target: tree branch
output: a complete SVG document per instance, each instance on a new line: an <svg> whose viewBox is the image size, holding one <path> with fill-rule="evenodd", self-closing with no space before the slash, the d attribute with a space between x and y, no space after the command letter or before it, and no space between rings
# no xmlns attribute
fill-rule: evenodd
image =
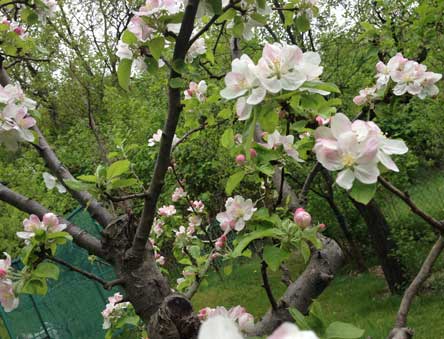
<svg viewBox="0 0 444 339"><path fill-rule="evenodd" d="M277 304L272 292L268 277L267 270L268 265L267 264L264 260L262 260L261 265L261 273L263 284L262 286L265 290L270 303L272 308L272 310L276 311L277 309Z"/></svg>
<svg viewBox="0 0 444 339"><path fill-rule="evenodd" d="M30 214L34 214L42 218L44 214L49 213L50 211L35 201L19 194L0 184L0 200L5 202L15 207L20 210ZM73 238L74 242L79 246L85 249L90 253L100 257L105 258L105 254L104 254L99 240L84 230L64 219L60 221L68 225L65 231L69 233Z"/></svg>
<svg viewBox="0 0 444 339"><path fill-rule="evenodd" d="M420 270L410 285L405 292L396 318L395 326L390 333L389 338L398 339L408 339L413 337L413 331L405 327L407 323L407 316L414 298L425 281L427 280L431 273L432 268L444 248L444 242L442 236L440 236L429 253Z"/></svg>
<svg viewBox="0 0 444 339"><path fill-rule="evenodd" d="M151 229L155 214L157 202L163 186L165 177L170 161L172 143L175 132L182 109L181 100L181 92L179 88L173 88L168 86L168 116L164 126L159 151L150 185L144 202L144 206L142 214L129 254L137 260L141 261L145 252L145 248ZM172 60L184 60L188 49L190 45L190 39L194 26L194 22L197 11L199 0L190 0L186 6L185 11L180 30L173 54ZM170 75L170 79L181 76L172 68Z"/></svg>
<svg viewBox="0 0 444 339"><path fill-rule="evenodd" d="M436 229L440 232L444 232L444 223L437 220L425 212L416 205L411 199L408 193L403 192L397 188L387 180L380 176L378 180L385 188L397 196L407 204L410 208L412 212L420 217L430 225Z"/></svg>

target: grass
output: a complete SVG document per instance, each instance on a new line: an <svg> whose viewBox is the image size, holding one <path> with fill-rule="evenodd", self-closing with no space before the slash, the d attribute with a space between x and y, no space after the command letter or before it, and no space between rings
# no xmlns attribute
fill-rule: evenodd
<svg viewBox="0 0 444 339"><path fill-rule="evenodd" d="M370 336L374 339L381 339L386 338L393 324L401 297L389 295L384 279L372 273L366 273L355 276L347 275L338 275L318 300L321 305L326 322L341 321L351 323L366 330L365 337ZM208 286L202 286L192 300L196 310L208 306L213 307L219 305L230 307L239 304L243 306L258 319L270 306L264 290L261 286L261 280L259 263L256 259L252 261L236 266L230 276L224 276L222 282L217 274L211 274L208 279ZM444 295L428 292L420 295L415 300L408 318L408 325L416 330L415 338L422 339L444 339L444 323L442 319L444 315L443 305ZM273 292L276 298L283 294L285 287L280 281L279 272L271 272L270 279L273 288ZM292 262L291 271L296 273L293 278L297 277L303 266L301 262Z"/></svg>

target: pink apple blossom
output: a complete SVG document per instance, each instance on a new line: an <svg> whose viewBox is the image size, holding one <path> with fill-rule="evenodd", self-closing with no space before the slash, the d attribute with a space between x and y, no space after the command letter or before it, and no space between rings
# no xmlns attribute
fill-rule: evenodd
<svg viewBox="0 0 444 339"><path fill-rule="evenodd" d="M108 329L111 327L112 323L118 321L123 315L126 309L131 306L129 302L123 302L123 296L119 293L115 293L114 295L108 298L109 303L105 305L105 309L101 313L104 319L102 327L104 329Z"/></svg>
<svg viewBox="0 0 444 339"><path fill-rule="evenodd" d="M5 312L10 312L18 307L19 303L19 298L15 295L12 281L9 279L3 279L5 280L0 280L0 302Z"/></svg>
<svg viewBox="0 0 444 339"><path fill-rule="evenodd" d="M35 232L41 230L50 233L60 232L66 229L67 225L60 223L58 218L55 214L51 213L46 213L43 217L42 222L39 217L33 214L27 219L23 220L24 231L16 233L19 238L23 239L28 240L35 236Z"/></svg>
<svg viewBox="0 0 444 339"><path fill-rule="evenodd" d="M406 153L408 149L403 141L389 139L383 135L376 123L357 120L352 123L344 114L338 113L332 119L330 128L322 126L317 128L315 132L316 143L314 149L318 161L327 169L331 171L336 171L341 170L337 177L336 182L338 185L346 189L350 189L355 178L365 184L372 184L376 182L379 175L378 162L380 162L389 169L397 171L397 167L389 156L393 154L402 154Z"/></svg>
<svg viewBox="0 0 444 339"><path fill-rule="evenodd" d="M134 34L139 41L141 42L145 42L150 39L151 39L155 30L147 25L143 19L139 16L136 15L131 18L129 25L128 23L128 31Z"/></svg>
<svg viewBox="0 0 444 339"><path fill-rule="evenodd" d="M422 88L421 84L425 77L426 70L426 66L419 64L415 61L410 60L405 62L402 69L394 72L391 75L392 80L397 84L393 89L393 93L398 96L405 94L407 92L412 95L417 95L421 92Z"/></svg>
<svg viewBox="0 0 444 339"><path fill-rule="evenodd" d="M186 193L182 187L177 187L173 193L172 196L172 201L175 202L176 202L183 198L187 196L187 191Z"/></svg>
<svg viewBox="0 0 444 339"><path fill-rule="evenodd" d="M376 94L377 89L374 85L373 87L366 88L359 91L359 95L354 97L353 102L357 105L363 105L367 104L371 102L376 98L378 97L377 92Z"/></svg>
<svg viewBox="0 0 444 339"><path fill-rule="evenodd" d="M165 223L161 220L157 218L155 218L153 222L153 232L159 237L164 231L164 227Z"/></svg>
<svg viewBox="0 0 444 339"><path fill-rule="evenodd" d="M237 231L241 231L245 226L246 221L250 220L256 210L253 203L251 199L245 199L241 196L238 195L233 198L232 197L228 198L225 204L226 211L217 214L216 218L219 222L222 229L227 233L233 229Z"/></svg>
<svg viewBox="0 0 444 339"><path fill-rule="evenodd" d="M302 228L306 228L311 225L311 219L312 221L311 215L307 212L306 212L304 208L297 208L294 214L294 220L296 224Z"/></svg>
<svg viewBox="0 0 444 339"><path fill-rule="evenodd" d="M10 256L8 253L4 252L2 253L5 255L6 259L0 259L0 281L3 279L5 279L9 270L11 266L12 261Z"/></svg>
<svg viewBox="0 0 444 339"><path fill-rule="evenodd" d="M166 261L164 256L162 256L158 253L156 253L155 256L156 263L160 265L161 266L165 265L165 263Z"/></svg>
<svg viewBox="0 0 444 339"><path fill-rule="evenodd" d="M248 151L250 152L250 156L252 159L256 158L257 154L257 151L253 148L252 148Z"/></svg>
<svg viewBox="0 0 444 339"><path fill-rule="evenodd" d="M196 200L191 202L191 205L187 210L191 212L203 213L205 206L203 202L199 200Z"/></svg>
<svg viewBox="0 0 444 339"><path fill-rule="evenodd" d="M331 119L332 118L326 118L320 115L317 115L315 119L319 126L324 126L329 124Z"/></svg>
<svg viewBox="0 0 444 339"><path fill-rule="evenodd" d="M159 208L158 213L161 216L171 217L172 216L175 214L176 214L176 209L174 205L170 205L166 206L166 205Z"/></svg>
<svg viewBox="0 0 444 339"><path fill-rule="evenodd" d="M190 82L189 87L188 89L184 91L185 99L187 100L193 98L191 97L195 97L197 98L199 102L204 102L206 99L207 85L205 81L201 80L198 84L195 82Z"/></svg>
<svg viewBox="0 0 444 339"><path fill-rule="evenodd" d="M188 225L191 226L196 227L200 226L202 222L202 218L199 215L195 214L190 214L188 218Z"/></svg>

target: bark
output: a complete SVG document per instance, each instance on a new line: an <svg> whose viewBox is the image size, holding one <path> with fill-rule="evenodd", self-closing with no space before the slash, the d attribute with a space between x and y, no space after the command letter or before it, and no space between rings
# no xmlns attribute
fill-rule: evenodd
<svg viewBox="0 0 444 339"><path fill-rule="evenodd" d="M387 284L392 294L400 293L405 285L406 280L404 267L401 264L397 257L393 256L396 252L397 247L394 241L390 237L390 230L389 225L378 205L375 200L371 200L366 206L351 199L353 203L363 218L367 225L369 234L373 244L374 249L379 259Z"/></svg>

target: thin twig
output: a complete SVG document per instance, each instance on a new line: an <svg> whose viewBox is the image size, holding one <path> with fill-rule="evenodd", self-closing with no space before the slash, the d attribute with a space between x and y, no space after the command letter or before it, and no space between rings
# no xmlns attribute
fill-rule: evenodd
<svg viewBox="0 0 444 339"><path fill-rule="evenodd" d="M137 193L128 195L118 196L112 196L108 194L106 194L107 198L110 200L114 202L119 202L134 199L143 198L147 196L148 194L147 192L143 192L141 193Z"/></svg>
<svg viewBox="0 0 444 339"><path fill-rule="evenodd" d="M277 304L272 292L268 277L267 270L268 265L267 264L264 260L262 260L261 265L261 273L263 284L262 286L265 290L270 303L273 310L277 310Z"/></svg>
<svg viewBox="0 0 444 339"><path fill-rule="evenodd" d="M425 212L416 205L411 199L408 193L404 192L397 188L392 184L381 176L377 179L385 188L397 196L402 200L410 207L411 211L420 217L430 225L435 228L442 233L444 230L444 223L434 218Z"/></svg>
<svg viewBox="0 0 444 339"><path fill-rule="evenodd" d="M109 282L94 274L83 270L59 258L52 256L48 256L47 259L64 266L68 268L72 271L76 272L84 276L101 284L104 288L109 289L116 285L122 284L124 280L118 279Z"/></svg>

